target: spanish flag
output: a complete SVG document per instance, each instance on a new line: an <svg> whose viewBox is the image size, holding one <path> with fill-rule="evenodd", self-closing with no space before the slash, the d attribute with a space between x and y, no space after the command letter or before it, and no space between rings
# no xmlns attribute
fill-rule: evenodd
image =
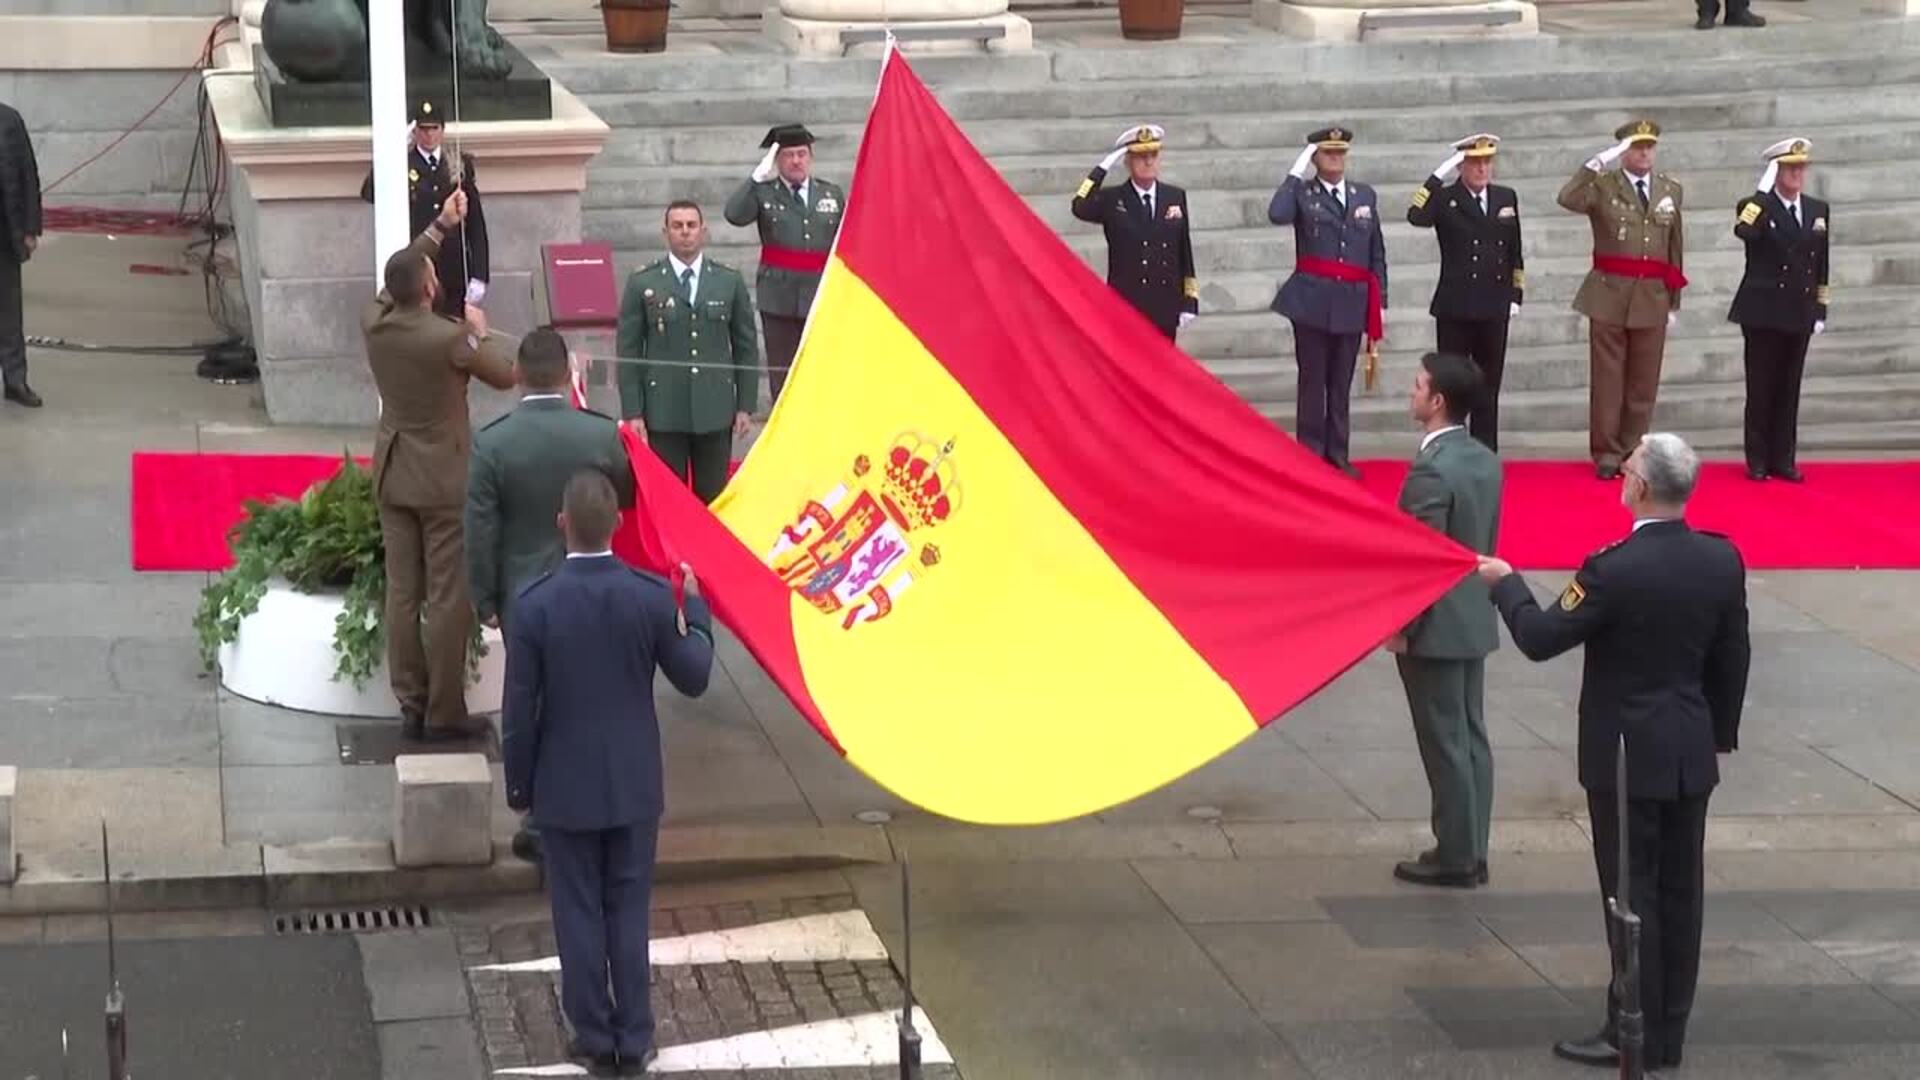
<svg viewBox="0 0 1920 1080"><path fill-rule="evenodd" d="M1227 750L1307 697L1399 629L1474 567L1473 555L1384 504L1299 447L1155 331L1034 216L959 130L897 52L889 52L856 165L853 194L791 377L764 433L710 512L649 453L635 453L647 562L692 564L714 609L826 739L875 781L923 809L970 822L1030 825L1097 812L1166 784Z"/></svg>

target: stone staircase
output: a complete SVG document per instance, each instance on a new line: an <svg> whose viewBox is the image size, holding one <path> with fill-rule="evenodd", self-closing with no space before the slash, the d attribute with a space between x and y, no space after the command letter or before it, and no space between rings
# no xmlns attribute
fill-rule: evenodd
<svg viewBox="0 0 1920 1080"><path fill-rule="evenodd" d="M1404 386L1434 334L1426 309L1438 270L1435 241L1402 220L1409 196L1456 137L1484 129L1503 134L1498 181L1517 188L1524 216L1529 301L1513 327L1502 407L1503 427L1525 441L1585 444L1586 326L1567 306L1589 263L1588 225L1553 204L1558 187L1627 117L1648 113L1666 126L1659 167L1686 185L1688 293L1669 345L1658 423L1720 443L1736 438L1743 398L1739 330L1724 318L1742 267L1731 211L1759 174L1759 149L1791 133L1816 141L1811 192L1834 202L1833 316L1810 356L1802 409L1811 444L1910 444L1920 403L1920 187L1920 23L1843 21L1742 33L1658 33L1330 46L1291 42L1249 27L1235 37L1157 45L1050 43L1043 23L1032 55L914 58L915 67L1015 190L1095 268L1104 265L1099 231L1070 219L1068 196L1125 124L1149 119L1169 127L1166 178L1189 189L1203 313L1181 346L1268 416L1291 422L1294 373L1290 328L1266 306L1293 262L1291 232L1266 223L1266 201L1308 129L1337 121L1359 132L1350 175L1379 189L1387 213L1390 301L1378 392L1355 397L1356 429L1404 431ZM717 209L755 160L757 141L771 123L801 119L815 131L823 176L848 177L877 74L875 60L792 60L749 45L739 50L630 59L542 57L543 64L617 129L590 171L583 232L614 244L623 270L658 257L660 211L671 197L694 197L710 209L716 257L751 271L756 256L751 236L720 221Z"/></svg>

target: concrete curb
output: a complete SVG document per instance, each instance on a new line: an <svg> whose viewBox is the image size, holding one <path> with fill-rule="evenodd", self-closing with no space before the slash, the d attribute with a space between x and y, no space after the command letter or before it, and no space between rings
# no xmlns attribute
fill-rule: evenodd
<svg viewBox="0 0 1920 1080"><path fill-rule="evenodd" d="M1418 821L1205 823L1158 825L1081 822L1030 828L986 828L922 819L883 826L746 825L670 826L662 831L656 881L663 884L720 881L773 874L890 863L904 857L920 863L1271 859L1405 854L1431 843L1425 824ZM115 909L128 912L220 908L303 909L461 899L539 891L540 870L515 858L504 844L496 845L495 862L485 867L400 869L387 845L367 842L330 843L221 849L217 859L202 852L181 860L176 872L141 869L116 875L113 891ZM1709 852L1920 852L1920 815L1724 817L1709 821L1706 844ZM16 883L0 888L0 915L98 913L106 908L102 879L40 866L28 855ZM1584 822L1567 817L1495 821L1491 848L1500 854L1586 854L1591 848Z"/></svg>

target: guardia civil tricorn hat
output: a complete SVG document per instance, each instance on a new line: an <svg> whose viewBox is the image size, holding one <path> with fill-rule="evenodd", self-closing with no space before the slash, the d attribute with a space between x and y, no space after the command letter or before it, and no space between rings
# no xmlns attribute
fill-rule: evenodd
<svg viewBox="0 0 1920 1080"><path fill-rule="evenodd" d="M812 133L802 124L785 124L771 128L760 145L763 150L777 145L783 148L812 145L815 139Z"/></svg>

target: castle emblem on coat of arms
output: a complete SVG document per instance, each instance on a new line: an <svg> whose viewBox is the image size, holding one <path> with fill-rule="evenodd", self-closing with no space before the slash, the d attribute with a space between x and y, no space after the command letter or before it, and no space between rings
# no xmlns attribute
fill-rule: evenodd
<svg viewBox="0 0 1920 1080"><path fill-rule="evenodd" d="M823 614L839 618L843 630L886 617L910 587L939 565L942 552L927 536L958 510L961 496L951 437L943 444L915 431L898 434L878 464L865 454L855 457L845 481L819 499L808 501L768 554L768 563L781 580Z"/></svg>

